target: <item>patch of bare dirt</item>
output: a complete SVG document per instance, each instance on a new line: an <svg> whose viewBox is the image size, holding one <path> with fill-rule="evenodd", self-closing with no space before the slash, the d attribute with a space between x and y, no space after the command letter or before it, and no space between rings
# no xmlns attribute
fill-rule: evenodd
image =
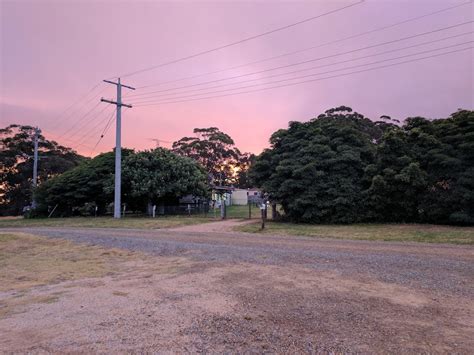
<svg viewBox="0 0 474 355"><path fill-rule="evenodd" d="M24 218L21 216L0 216L0 221L5 220L20 220Z"/></svg>
<svg viewBox="0 0 474 355"><path fill-rule="evenodd" d="M218 221L210 223L183 226L170 229L174 231L185 232L199 232L203 233L208 232L233 232L234 228L255 222L255 220L230 219L226 220Z"/></svg>
<svg viewBox="0 0 474 355"><path fill-rule="evenodd" d="M90 352L139 351L164 350L168 349L185 350L180 344L193 343L182 334L182 330L191 325L193 319L205 314L224 314L230 310L233 305L231 298L223 296L209 287L220 274L220 270L209 270L198 277L191 271L192 263L185 259L177 258L161 258L155 261L141 261L127 262L129 269L125 272L97 279L89 279L36 288L24 297L24 301L15 312L0 320L0 348L8 352ZM37 301L46 299L51 295L56 295L56 299L46 303Z"/></svg>
<svg viewBox="0 0 474 355"><path fill-rule="evenodd" d="M380 353L384 352L429 353L469 353L474 347L474 311L472 299L444 295L390 283L384 283L365 276L349 278L333 271L317 271L295 266L279 266L244 264L232 265L196 262L182 257L159 257L128 261L124 271L105 277L64 282L60 284L36 288L25 296L49 301L26 303L17 312L0 320L0 348L7 352L35 353L50 352L281 352L289 353L340 352Z"/></svg>
<svg viewBox="0 0 474 355"><path fill-rule="evenodd" d="M474 345L474 311L473 300L464 298L451 299L397 285L384 283L369 279L348 279L333 272L317 272L300 268L266 267L246 265L229 269L222 281L227 287L227 293L238 300L238 311L224 316L210 315L197 321L189 331L193 334L199 334L201 342L195 346L202 351L228 352L237 349L277 352L330 352L397 353L401 351L407 353L469 353ZM209 336L208 329L219 329L219 337Z"/></svg>

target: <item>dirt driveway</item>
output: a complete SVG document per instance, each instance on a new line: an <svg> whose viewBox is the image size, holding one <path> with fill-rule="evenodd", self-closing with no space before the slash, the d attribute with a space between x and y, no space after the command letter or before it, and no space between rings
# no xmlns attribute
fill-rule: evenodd
<svg viewBox="0 0 474 355"><path fill-rule="evenodd" d="M132 230L40 228L23 232L133 251L141 256L133 261L124 260L118 271L109 275L34 287L29 296L42 297L55 294L55 301L34 304L0 319L0 349L6 352L38 353L49 352L269 352L304 353L331 352L366 353L471 353L474 346L474 248L446 245L328 240L294 237L260 236L225 231L177 230L154 231ZM14 297L5 291L0 297Z"/></svg>

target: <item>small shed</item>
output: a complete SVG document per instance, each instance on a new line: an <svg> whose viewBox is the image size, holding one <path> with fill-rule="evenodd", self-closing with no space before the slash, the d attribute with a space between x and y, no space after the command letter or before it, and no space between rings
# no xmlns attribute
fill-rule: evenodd
<svg viewBox="0 0 474 355"><path fill-rule="evenodd" d="M235 189L232 191L231 200L231 204L234 205L246 205L249 203L257 203L257 201L260 201L261 191L258 189L254 188L251 188L247 189Z"/></svg>
<svg viewBox="0 0 474 355"><path fill-rule="evenodd" d="M214 205L214 207L217 207L224 202L226 206L230 206L232 203L231 198L232 194L235 189L234 187L230 186L220 186L212 185L212 194L211 198L212 202Z"/></svg>

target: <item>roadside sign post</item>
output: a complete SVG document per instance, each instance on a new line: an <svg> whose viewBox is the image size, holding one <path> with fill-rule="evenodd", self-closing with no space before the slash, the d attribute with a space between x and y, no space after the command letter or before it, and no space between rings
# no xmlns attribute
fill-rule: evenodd
<svg viewBox="0 0 474 355"><path fill-rule="evenodd" d="M251 203L249 199L249 191L247 191L247 195L248 211L248 219L251 219Z"/></svg>
<svg viewBox="0 0 474 355"><path fill-rule="evenodd" d="M265 227L266 211L266 205L265 201L263 201L260 207L261 213L261 220L262 218L261 225L261 226L262 231Z"/></svg>

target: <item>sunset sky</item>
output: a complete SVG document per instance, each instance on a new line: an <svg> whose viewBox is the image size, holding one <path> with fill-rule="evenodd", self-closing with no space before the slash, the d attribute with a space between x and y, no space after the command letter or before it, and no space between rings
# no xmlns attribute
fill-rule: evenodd
<svg viewBox="0 0 474 355"><path fill-rule="evenodd" d="M240 65L319 45L437 11L468 0L371 0L293 27L188 60L132 75L127 74L253 36L359 2L322 0L306 1L53 1L1 1L0 23L1 29L0 123L2 127L12 123L38 125L47 136L88 156L110 150L114 144L114 125L92 153L92 150L114 109L106 103L98 103L101 97L115 100L115 87L100 82L104 79L122 76L122 83L138 88L133 93L125 89L123 102L137 106L123 111L122 146L139 149L152 148L156 143L150 139L173 141L192 133L193 128L216 126L232 136L241 150L260 154L274 130L287 127L289 121L305 121L332 107L345 105L373 119L386 115L400 119L412 116L445 117L459 108L473 109L474 53L472 49L459 51L473 46L473 24L473 3L373 33L295 54L245 66ZM262 91L202 100L194 100L216 91L252 85L249 89L224 91L220 95L278 85L270 82L349 67L422 52L416 56L284 82L289 83L320 78L455 50L459 52L386 68ZM129 95L176 88L264 70L361 48L454 25L458 26L431 34L338 56L225 81L150 94L147 99ZM145 101L164 101L192 99L192 101L144 106L137 103ZM198 77L147 88L143 86L204 74ZM358 58L409 46L411 48L362 59ZM297 70L302 72L269 78L268 76ZM414 45L447 37L453 38L418 46ZM242 82L246 83L219 87L226 83ZM320 68L302 71L316 65ZM346 64L329 65L341 61ZM90 110L90 115L79 121Z"/></svg>

